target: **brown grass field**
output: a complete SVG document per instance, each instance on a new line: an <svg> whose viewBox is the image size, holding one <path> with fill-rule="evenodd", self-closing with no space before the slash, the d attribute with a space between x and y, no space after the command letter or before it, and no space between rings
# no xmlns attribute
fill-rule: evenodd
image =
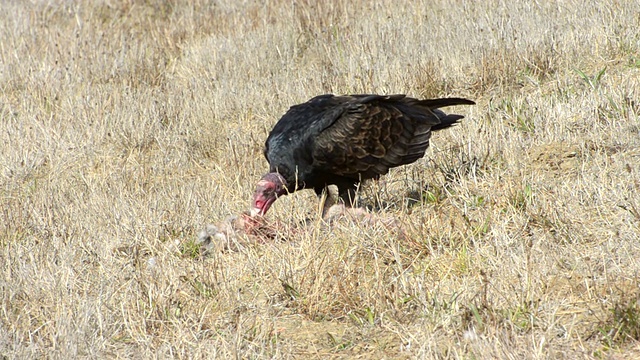
<svg viewBox="0 0 640 360"><path fill-rule="evenodd" d="M543 359L640 358L640 0L530 1L285 1L1 1L0 7L0 359L29 358L228 358ZM204 253L195 240L205 226L247 209L256 181L269 169L261 151L268 132L288 107L322 93L405 93L415 97L467 96L478 105L448 109L467 116L461 125L435 134L425 158L362 187L359 197L375 216L395 219L397 228L346 218L328 225L321 220L314 191L301 191L278 200L266 218L278 230L274 239L256 242L241 234L236 248Z"/></svg>

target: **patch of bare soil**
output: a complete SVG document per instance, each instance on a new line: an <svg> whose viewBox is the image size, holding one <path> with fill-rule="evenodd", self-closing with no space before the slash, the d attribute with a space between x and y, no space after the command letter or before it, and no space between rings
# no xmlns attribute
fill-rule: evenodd
<svg viewBox="0 0 640 360"><path fill-rule="evenodd" d="M544 145L534 146L529 150L529 154L531 161L530 163L533 170L545 171L555 175L564 174L577 170L580 165L579 148L573 145L562 143L550 143Z"/></svg>

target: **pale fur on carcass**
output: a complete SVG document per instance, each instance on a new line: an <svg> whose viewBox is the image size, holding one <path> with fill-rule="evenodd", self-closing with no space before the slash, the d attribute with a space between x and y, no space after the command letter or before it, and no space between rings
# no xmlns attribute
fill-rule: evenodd
<svg viewBox="0 0 640 360"><path fill-rule="evenodd" d="M379 224L388 227L394 227L398 226L395 218L388 216L381 216L367 211L366 209L358 207L354 208L348 207L343 204L335 204L326 210L323 218L327 223L331 224L344 218L367 225L375 225Z"/></svg>
<svg viewBox="0 0 640 360"><path fill-rule="evenodd" d="M236 251L245 244L246 246L247 237L242 235L248 235L251 240L255 241L262 242L274 236L274 230L264 223L262 218L251 217L248 213L244 212L239 215L233 215L229 216L222 221L216 224L210 224L198 234L198 242L205 252L230 250Z"/></svg>
<svg viewBox="0 0 640 360"><path fill-rule="evenodd" d="M263 243L276 237L277 224L268 224L263 216L251 216L249 212L244 212L238 215L229 216L219 223L207 225L205 229L200 232L198 238L198 243L205 252L218 252L227 250L236 251L249 242ZM352 208L340 203L327 207L324 211L323 219L328 227L344 220L350 221L367 226L376 226L381 225L388 229L395 231L402 237L403 232L396 219L390 216L382 216L369 212L363 208ZM293 232L303 230L306 226L300 225L304 228L296 227Z"/></svg>

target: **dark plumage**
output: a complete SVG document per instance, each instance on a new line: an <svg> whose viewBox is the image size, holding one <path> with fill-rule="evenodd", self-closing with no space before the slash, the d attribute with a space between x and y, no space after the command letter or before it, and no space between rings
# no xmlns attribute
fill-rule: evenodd
<svg viewBox="0 0 640 360"><path fill-rule="evenodd" d="M259 182L254 195L252 214L264 214L277 197L297 190L312 188L319 194L329 185L337 184L340 197L349 203L359 182L386 174L390 168L411 163L424 156L432 132L454 126L463 116L454 114L448 115L437 108L455 105L474 105L473 101L460 98L449 98L420 100L400 95L364 95L336 96L328 94L315 97L305 103L293 106L276 124L267 138L264 154L270 165L270 171Z"/></svg>

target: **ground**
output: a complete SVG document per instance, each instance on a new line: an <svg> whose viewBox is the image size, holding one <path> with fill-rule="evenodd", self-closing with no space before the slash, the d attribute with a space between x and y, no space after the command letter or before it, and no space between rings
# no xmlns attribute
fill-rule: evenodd
<svg viewBox="0 0 640 360"><path fill-rule="evenodd" d="M152 1L55 1L1 2L0 21L0 358L511 358L640 358L640 196L640 2L636 1L380 1L220 1L170 2ZM435 134L425 158L362 187L359 198L375 217L394 220L391 227L357 218L342 218L327 225L319 216L317 199L311 190L278 199L266 219L278 229L264 242L242 237L237 246L204 253L196 241L204 226L247 211L255 183L269 169L261 151L269 130L288 107L322 93L405 93L414 97L464 97L477 101L475 106L449 109L466 116L459 126Z"/></svg>

